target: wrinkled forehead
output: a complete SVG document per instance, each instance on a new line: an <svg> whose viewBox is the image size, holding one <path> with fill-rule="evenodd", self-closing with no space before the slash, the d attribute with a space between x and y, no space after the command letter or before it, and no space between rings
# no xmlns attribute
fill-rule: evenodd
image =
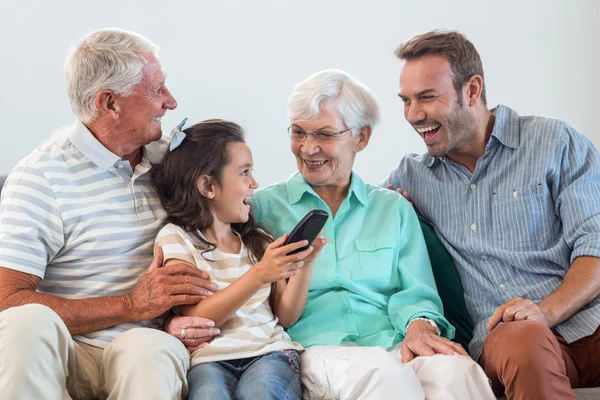
<svg viewBox="0 0 600 400"><path fill-rule="evenodd" d="M336 111L330 110L326 106L321 105L318 116L316 118L306 119L297 119L292 121L292 125L299 127L306 131L313 131L323 129L342 129L346 127L342 117Z"/></svg>
<svg viewBox="0 0 600 400"><path fill-rule="evenodd" d="M146 57L147 61L142 70L146 79L153 83L160 83L166 81L167 73L157 56L153 53Z"/></svg>

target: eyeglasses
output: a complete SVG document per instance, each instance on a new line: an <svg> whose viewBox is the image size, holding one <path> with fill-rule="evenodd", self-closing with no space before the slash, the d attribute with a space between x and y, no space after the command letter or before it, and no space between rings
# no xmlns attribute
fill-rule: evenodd
<svg viewBox="0 0 600 400"><path fill-rule="evenodd" d="M330 132L326 130L318 130L314 132L307 132L298 127L292 124L287 130L290 137L293 141L300 142L304 142L308 135L312 135L314 140L320 142L326 142L334 140L344 133L353 129L351 128L336 132Z"/></svg>

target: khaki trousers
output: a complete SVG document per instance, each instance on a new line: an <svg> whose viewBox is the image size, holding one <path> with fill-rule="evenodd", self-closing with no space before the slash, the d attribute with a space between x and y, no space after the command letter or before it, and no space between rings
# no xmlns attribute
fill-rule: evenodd
<svg viewBox="0 0 600 400"><path fill-rule="evenodd" d="M504 392L510 400L533 399L556 400L577 400L576 396L571 388L590 387L600 386L600 328L592 335L569 344L555 331L536 321L518 321L501 324L491 331L485 341L480 363L491 380L494 392L500 397Z"/></svg>
<svg viewBox="0 0 600 400"><path fill-rule="evenodd" d="M0 313L0 398L34 400L53 399L121 399L125 400L146 399L180 399L188 394L186 376L189 365L189 354L181 342L165 332L147 328L138 328L127 331L120 335L104 349L74 341L64 323L56 313L44 305L32 304L6 310Z"/></svg>

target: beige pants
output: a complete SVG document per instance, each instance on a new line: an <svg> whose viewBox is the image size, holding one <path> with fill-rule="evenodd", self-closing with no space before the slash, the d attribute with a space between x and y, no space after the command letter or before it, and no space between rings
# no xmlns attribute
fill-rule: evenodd
<svg viewBox="0 0 600 400"><path fill-rule="evenodd" d="M132 329L120 335L103 349L74 341L64 323L57 314L47 307L35 304L7 309L0 313L0 399L56 399L121 399L126 400L145 399L180 399L188 394L186 376L189 365L189 354L181 342L167 333L155 329L141 328Z"/></svg>
<svg viewBox="0 0 600 400"><path fill-rule="evenodd" d="M380 347L315 346L308 349L303 353L301 360L303 391L303 399L308 400L326 399L345 400L385 400L392 399L423 400L436 400L440 399L480 400L495 399L486 375L476 362L466 356L453 356L437 355L429 357L418 357L409 363L403 364L399 361L398 351L388 352Z"/></svg>

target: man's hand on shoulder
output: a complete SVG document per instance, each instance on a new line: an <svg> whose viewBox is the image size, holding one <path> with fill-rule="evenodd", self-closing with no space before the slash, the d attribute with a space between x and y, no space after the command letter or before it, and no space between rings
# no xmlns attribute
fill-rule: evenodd
<svg viewBox="0 0 600 400"><path fill-rule="evenodd" d="M498 326L499 322L505 322L529 320L534 320L542 323L549 327L553 326L549 320L548 312L539 304L537 304L530 300L519 297L515 297L497 308L493 315L490 318L487 325L488 330L491 331Z"/></svg>
<svg viewBox="0 0 600 400"><path fill-rule="evenodd" d="M124 296L124 301L133 321L140 321L155 318L175 306L181 305L196 304L212 294L216 288L215 284L209 282L207 273L191 265L184 263L173 264L163 267L163 253L161 248L157 246L154 258L151 264L131 291Z"/></svg>
<svg viewBox="0 0 600 400"><path fill-rule="evenodd" d="M399 189L394 189L412 204L412 201L410 197L408 192L403 190L402 188L397 188ZM393 186L390 184L385 187L390 190L394 190Z"/></svg>

